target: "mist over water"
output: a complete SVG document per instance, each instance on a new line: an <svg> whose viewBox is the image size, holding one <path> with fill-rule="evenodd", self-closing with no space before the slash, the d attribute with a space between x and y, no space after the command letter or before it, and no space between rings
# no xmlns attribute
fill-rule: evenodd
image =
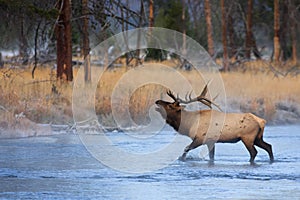
<svg viewBox="0 0 300 200"><path fill-rule="evenodd" d="M215 165L208 165L208 158L203 152L204 147L195 150L188 154L186 162L176 160L165 168L147 173L137 174L129 174L113 170L94 159L87 151L77 135L68 134L42 137L37 137L18 139L0 139L0 198L7 199L129 199L231 199L298 199L300 195L300 153L298 148L300 141L300 126L272 126L266 127L264 137L266 142L272 144L275 158L275 162L270 165L268 156L266 152L258 148L258 154L256 158L256 165L252 166L248 163L249 155L242 143L230 144L216 144ZM142 139L140 144L128 142L118 142L130 151L151 147L151 144L144 144ZM152 148L158 145L161 140L173 136L174 132L170 130L160 136L158 140L153 142ZM123 134L115 133L108 133L116 141L121 141ZM189 142L187 138L182 137L182 142ZM129 163L133 166L137 163Z"/></svg>

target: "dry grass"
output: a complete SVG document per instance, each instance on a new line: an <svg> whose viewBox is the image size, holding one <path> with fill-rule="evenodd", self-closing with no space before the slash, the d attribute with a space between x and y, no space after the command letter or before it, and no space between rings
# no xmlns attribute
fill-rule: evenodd
<svg viewBox="0 0 300 200"><path fill-rule="evenodd" d="M56 81L55 75L55 71L51 71L50 67L39 67L36 71L34 80L31 76L31 69L1 69L0 74L0 116L3 120L4 113L9 112L15 115L23 112L26 117L33 121L40 123L46 123L65 124L72 123L72 83L65 83ZM238 107L237 109L244 112L253 112L271 121L278 117L278 108L286 111L290 110L300 116L300 75L296 76L275 77L273 73L263 70L263 72L233 72L221 74L226 90L227 100L229 107ZM121 116L126 110L128 105L130 114L135 123L139 124L143 124L149 121L148 111L157 99L166 98L165 92L166 88L156 84L147 84L140 86L133 90L123 91L130 97L129 102L124 98L120 98L115 109ZM112 112L111 97L113 91L119 83L121 78L128 73L123 67L118 69L108 70L104 72L98 83L95 101L95 111L104 125L114 125L114 118L111 113ZM194 84L200 76L191 71L180 71L180 74ZM182 88L179 81L175 78L174 83L174 88ZM154 72L151 74L151 69L148 74L160 78L161 73ZM145 71L141 71L138 77L143 81ZM182 95L187 91L176 91ZM165 79L174 79L171 75ZM204 87L200 86L198 92Z"/></svg>
<svg viewBox="0 0 300 200"><path fill-rule="evenodd" d="M291 76L283 77L276 77L264 74L255 74L245 73L234 72L230 73L222 73L227 95L229 97L238 97L242 99L257 98L266 98L272 101L283 100L289 100L294 101L300 103L300 76L296 76L292 77Z"/></svg>
<svg viewBox="0 0 300 200"><path fill-rule="evenodd" d="M268 75L259 73L254 75L249 73L243 74L236 72L231 73L223 73L222 75L224 82L226 90L227 99L230 104L235 104L235 106L239 106L241 111L254 113L270 121L276 120L275 118L280 114L279 110L295 112L293 113L299 116L300 112L300 77L298 76L275 77L271 75Z"/></svg>
<svg viewBox="0 0 300 200"><path fill-rule="evenodd" d="M56 81L54 72L48 67L36 69L35 79L32 79L31 73L31 69L9 69L5 68L0 71L0 113L7 112L12 113L15 115L22 113L28 118L33 121L41 123L54 123L58 124L63 123L70 123L72 114L70 97L72 93L72 89L71 85L64 83L60 83Z"/></svg>

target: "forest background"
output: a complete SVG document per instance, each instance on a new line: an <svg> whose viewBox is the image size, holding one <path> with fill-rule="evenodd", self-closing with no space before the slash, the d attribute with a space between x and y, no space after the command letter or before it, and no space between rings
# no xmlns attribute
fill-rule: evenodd
<svg viewBox="0 0 300 200"><path fill-rule="evenodd" d="M195 1L189 0L149 0L145 1L133 0L54 0L50 1L18 0L0 0L0 34L0 76L0 123L1 137L41 134L36 124L66 125L71 128L74 123L72 116L72 91L74 78L79 67L84 65L86 83L90 82L93 75L93 66L106 64L103 60L92 60L93 48L102 41L120 32L136 28L151 27L163 27L177 31L192 38L202 45L219 65L226 90L229 110L254 113L268 120L270 124L291 124L300 122L300 68L298 59L300 50L299 32L300 0L199 0ZM115 61L106 71L98 85L99 91L95 98L95 109L100 122L106 127L118 128L112 116L110 96L115 84L126 71L148 61L162 63L177 69L192 81L195 77L188 63L181 58L167 52L150 49L146 51L139 50L128 53ZM160 98L165 92L165 88L154 86L146 86L135 91L130 100L130 112L134 121L139 125L147 124L149 120L148 112L154 101ZM120 102L120 109L127 102ZM184 47L184 38L179 46Z"/></svg>

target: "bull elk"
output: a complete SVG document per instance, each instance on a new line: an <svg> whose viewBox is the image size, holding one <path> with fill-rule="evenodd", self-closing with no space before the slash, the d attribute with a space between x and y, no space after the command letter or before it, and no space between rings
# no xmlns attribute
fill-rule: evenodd
<svg viewBox="0 0 300 200"><path fill-rule="evenodd" d="M250 154L250 162L252 165L257 154L257 149L253 146L255 145L267 151L271 162L273 162L274 159L272 151L272 146L263 140L263 134L266 121L250 113L226 113L222 112L218 105L205 97L207 92L207 85L206 85L200 95L195 98L191 98L192 95L186 96L185 100L175 96L170 90L166 94L175 101L173 102L169 102L161 100L156 100L156 111L158 111L170 126L171 126L178 132L191 138L192 142L185 149L180 159L184 160L188 152L204 144L208 147L210 161L213 162L215 150L215 143L235 143L241 140L243 142ZM187 111L183 104L188 104L194 102L200 102L211 108L209 110ZM221 111L212 110L212 105L216 106Z"/></svg>

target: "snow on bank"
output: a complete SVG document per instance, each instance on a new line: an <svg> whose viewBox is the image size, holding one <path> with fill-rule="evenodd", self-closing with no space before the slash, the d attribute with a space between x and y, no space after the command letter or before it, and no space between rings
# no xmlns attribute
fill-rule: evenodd
<svg viewBox="0 0 300 200"><path fill-rule="evenodd" d="M258 99L254 101L248 101L234 100L232 99L227 102L227 112L250 112L254 114L267 120L267 125L285 125L300 124L300 105L295 102L289 101L281 101L274 104L269 103L263 99ZM25 116L21 114L15 115L6 110L0 114L0 139L5 138L18 138L27 137L42 136L46 136L65 133L69 132L69 125L63 125L39 124L32 121ZM138 129L142 129L142 126L136 127L119 128L114 126L109 127L103 127L103 131L113 132L126 131L130 130L131 131L139 132ZM76 128L86 130L92 130L92 126L84 127L80 127L80 126Z"/></svg>
<svg viewBox="0 0 300 200"><path fill-rule="evenodd" d="M249 112L267 120L267 125L285 125L300 124L300 106L296 101L283 100L276 102L271 102L268 100L261 98L258 98L250 100L243 100L239 99L239 100L230 99L228 102L227 111L230 112L245 112L243 113Z"/></svg>
<svg viewBox="0 0 300 200"><path fill-rule="evenodd" d="M6 112L6 113L1 115L0 124L0 139L3 138L17 138L24 137L41 136L52 135L53 133L51 126L47 124L38 124L30 120L24 116L19 116L11 114L13 113Z"/></svg>

